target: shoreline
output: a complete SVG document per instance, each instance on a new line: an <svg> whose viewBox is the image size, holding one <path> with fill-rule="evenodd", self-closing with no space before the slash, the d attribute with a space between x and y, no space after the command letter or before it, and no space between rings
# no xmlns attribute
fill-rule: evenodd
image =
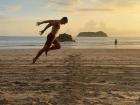
<svg viewBox="0 0 140 105"><path fill-rule="evenodd" d="M121 49L140 49L140 42L139 38L118 38L118 44L115 48L114 41L115 41L114 38L110 37L106 38L88 37L84 37L86 38L75 38L76 42L60 42L60 43L63 49L64 48L71 48L82 49L80 48L85 49L112 49L116 48ZM42 48L42 47L46 41L46 38L40 37L26 37L26 36L22 38L19 36L20 37L16 37L10 38L11 37L0 38L0 49L14 49L12 48L17 49L25 49L38 48Z"/></svg>

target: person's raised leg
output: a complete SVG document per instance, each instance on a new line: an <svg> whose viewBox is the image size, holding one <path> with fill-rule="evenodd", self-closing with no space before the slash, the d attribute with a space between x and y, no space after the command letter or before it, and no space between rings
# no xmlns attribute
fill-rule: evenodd
<svg viewBox="0 0 140 105"><path fill-rule="evenodd" d="M53 45L48 49L50 50L54 50L62 48L61 47L61 46L58 40L56 38L53 42Z"/></svg>
<svg viewBox="0 0 140 105"><path fill-rule="evenodd" d="M48 52L48 51L52 50L56 50L61 48L61 46L58 40L56 38L52 43L54 44L47 50L45 50L45 51L46 57Z"/></svg>

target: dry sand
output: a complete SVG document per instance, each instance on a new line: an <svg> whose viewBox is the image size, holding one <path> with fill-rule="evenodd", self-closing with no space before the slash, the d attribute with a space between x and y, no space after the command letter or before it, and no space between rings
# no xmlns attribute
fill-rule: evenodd
<svg viewBox="0 0 140 105"><path fill-rule="evenodd" d="M28 49L16 50L10 49L12 50L0 50L0 105L140 105L140 50L131 50L123 49L125 50L113 49L108 49L104 50L98 49L86 49L88 50L80 49L64 49L56 51L52 51L48 53L48 57L46 57L44 53L36 64L31 64L33 56L37 53L37 49Z"/></svg>

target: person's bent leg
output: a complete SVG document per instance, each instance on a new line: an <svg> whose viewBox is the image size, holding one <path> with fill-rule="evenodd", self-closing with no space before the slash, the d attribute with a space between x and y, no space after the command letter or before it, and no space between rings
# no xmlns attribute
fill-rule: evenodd
<svg viewBox="0 0 140 105"><path fill-rule="evenodd" d="M49 48L49 52L51 50L56 50L61 48L61 46L55 44L53 45Z"/></svg>
<svg viewBox="0 0 140 105"><path fill-rule="evenodd" d="M47 51L48 53L49 49L50 48L53 43L55 39L55 34L54 36L51 32L50 34L48 34L46 43L44 44L49 45L49 46L50 47L45 50L45 53L47 57Z"/></svg>
<svg viewBox="0 0 140 105"><path fill-rule="evenodd" d="M56 50L61 48L61 46L59 42L57 42L59 41L55 39L53 42L53 45L47 50L45 50L46 57L48 52L48 51L52 50Z"/></svg>

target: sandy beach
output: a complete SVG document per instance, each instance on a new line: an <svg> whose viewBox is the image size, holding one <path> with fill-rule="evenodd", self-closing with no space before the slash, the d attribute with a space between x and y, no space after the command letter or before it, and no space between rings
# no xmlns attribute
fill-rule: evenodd
<svg viewBox="0 0 140 105"><path fill-rule="evenodd" d="M53 51L49 52L47 58L44 53L40 58L35 64L30 64L32 63L32 59L38 51L37 49L6 49L4 50L0 50L0 105L140 105L140 50L122 49L62 49L57 51Z"/></svg>

